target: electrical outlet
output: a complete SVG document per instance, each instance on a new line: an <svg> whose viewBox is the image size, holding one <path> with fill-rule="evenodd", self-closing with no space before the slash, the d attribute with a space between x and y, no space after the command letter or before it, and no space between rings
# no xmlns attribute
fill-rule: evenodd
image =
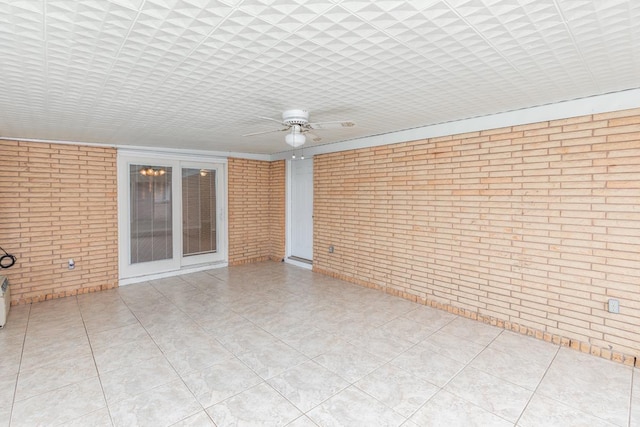
<svg viewBox="0 0 640 427"><path fill-rule="evenodd" d="M615 299L609 299L608 302L608 311L611 313L619 313L620 311L619 300Z"/></svg>
<svg viewBox="0 0 640 427"><path fill-rule="evenodd" d="M332 245L330 245L328 249L329 254L330 253L334 253L334 246Z"/></svg>

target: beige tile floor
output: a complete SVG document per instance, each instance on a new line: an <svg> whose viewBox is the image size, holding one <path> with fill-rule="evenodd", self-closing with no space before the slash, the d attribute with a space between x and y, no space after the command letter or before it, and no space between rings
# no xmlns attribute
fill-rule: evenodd
<svg viewBox="0 0 640 427"><path fill-rule="evenodd" d="M119 289L12 308L7 326L0 331L0 426L258 426L263 425L318 426L640 426L640 370L635 369L459 317L281 263L263 263L197 273L123 287Z"/></svg>

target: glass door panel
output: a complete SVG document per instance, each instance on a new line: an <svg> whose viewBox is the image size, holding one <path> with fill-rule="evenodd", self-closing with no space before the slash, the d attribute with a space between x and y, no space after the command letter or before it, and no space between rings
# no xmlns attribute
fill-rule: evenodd
<svg viewBox="0 0 640 427"><path fill-rule="evenodd" d="M217 224L216 219L217 215L216 198L216 169L182 168L182 208L183 228L182 233L183 257L213 253L217 252Z"/></svg>
<svg viewBox="0 0 640 427"><path fill-rule="evenodd" d="M132 264L171 259L173 258L173 226L172 203L172 167L129 164L130 198L130 263Z"/></svg>

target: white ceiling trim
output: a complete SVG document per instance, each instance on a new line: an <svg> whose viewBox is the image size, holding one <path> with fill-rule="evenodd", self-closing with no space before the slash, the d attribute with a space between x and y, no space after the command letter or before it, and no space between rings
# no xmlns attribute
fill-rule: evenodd
<svg viewBox="0 0 640 427"><path fill-rule="evenodd" d="M271 161L271 156L267 154L258 154L235 152L213 151L185 149L159 148L113 144L107 144L78 141L70 141L22 138L16 137L8 137L0 136L0 140L30 142L69 145L73 145L88 146L110 148L116 148L119 152L142 155L147 154L153 154L176 157L183 156L200 156L209 159L213 158L217 159L238 158L266 161Z"/></svg>
<svg viewBox="0 0 640 427"><path fill-rule="evenodd" d="M0 140L13 141L27 142L46 143L52 144L75 145L87 146L106 147L115 148L118 146L114 144L99 143L78 141L53 140L43 139L24 138L20 137L2 136L0 134Z"/></svg>
<svg viewBox="0 0 640 427"><path fill-rule="evenodd" d="M293 154L300 153L302 149L307 158L316 155L392 144L466 133L568 118L592 114L604 113L629 109L640 108L640 89L634 89L625 91L562 102L484 116L460 120L356 139L317 146L301 148L273 154L271 160L289 159Z"/></svg>
<svg viewBox="0 0 640 427"><path fill-rule="evenodd" d="M239 158L252 160L271 161L271 156L266 154L258 154L234 152L214 151L183 149L159 148L153 148L140 146L121 145L117 146L119 155L153 155L173 159L183 159L187 156L191 159L194 155L203 159L212 160L216 160L232 158Z"/></svg>

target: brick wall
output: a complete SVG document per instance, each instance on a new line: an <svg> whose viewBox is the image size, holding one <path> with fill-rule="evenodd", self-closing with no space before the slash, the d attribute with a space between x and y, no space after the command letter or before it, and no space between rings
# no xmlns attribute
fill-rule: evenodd
<svg viewBox="0 0 640 427"><path fill-rule="evenodd" d="M16 265L0 272L10 279L12 304L27 303L116 287L118 282L117 241L116 150L109 148L10 141L0 140L0 246L17 257ZM75 260L76 268L68 271L67 264L70 257Z"/></svg>
<svg viewBox="0 0 640 427"><path fill-rule="evenodd" d="M491 130L316 156L314 164L314 270L448 310L630 364L640 360L640 230L640 109ZM620 314L607 313L606 304L609 297L620 300ZM335 253L328 254L328 245L335 245Z"/></svg>
<svg viewBox="0 0 640 427"><path fill-rule="evenodd" d="M234 265L250 262L281 258L284 256L284 161L274 162L228 158L229 182L228 194L229 206L229 264Z"/></svg>
<svg viewBox="0 0 640 427"><path fill-rule="evenodd" d="M285 160L275 161L270 163L270 177L269 200L269 240L270 244L269 255L272 260L277 261L283 260L285 256L285 237L286 233L285 228L286 191L285 182Z"/></svg>

